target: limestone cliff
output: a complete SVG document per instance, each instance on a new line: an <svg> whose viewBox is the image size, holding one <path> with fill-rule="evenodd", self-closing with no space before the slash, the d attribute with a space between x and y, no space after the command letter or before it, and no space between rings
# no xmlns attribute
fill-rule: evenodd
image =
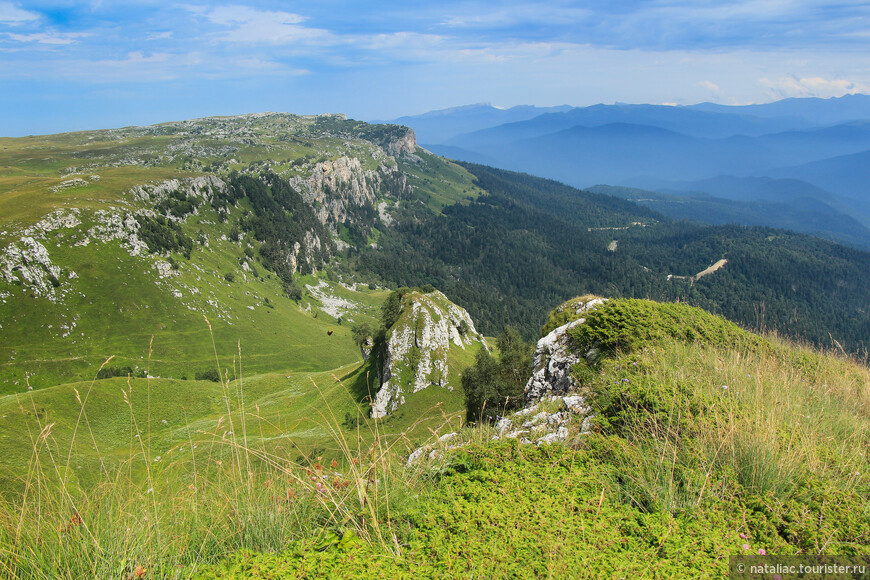
<svg viewBox="0 0 870 580"><path fill-rule="evenodd" d="M465 310L449 301L441 291L428 292L410 291L403 296L401 314L393 325L387 330L381 356L379 371L381 385L372 404L371 417L377 418L385 417L405 403L407 395L432 387L452 390L453 386L448 381L453 351L471 349L484 343L483 338L476 330L473 322Z"/></svg>
<svg viewBox="0 0 870 580"><path fill-rule="evenodd" d="M364 169L359 159L343 156L336 159L317 163L308 177L293 177L290 182L312 206L319 220L325 225L341 224L354 219L361 208L376 209L378 197L385 196L397 199L409 195L411 191L407 176L399 170L392 159L383 160L376 169Z"/></svg>
<svg viewBox="0 0 870 580"><path fill-rule="evenodd" d="M538 341L534 357L532 376L524 389L525 407L511 416L501 419L497 425L498 437L517 438L520 442L540 444L566 440L575 433L587 433L591 426L592 412L583 393L571 374L571 368L582 360L593 360L597 354L595 349L583 349L574 343L569 330L586 322L585 314L605 303L606 299L588 295L565 302L552 312L543 330L548 333Z"/></svg>

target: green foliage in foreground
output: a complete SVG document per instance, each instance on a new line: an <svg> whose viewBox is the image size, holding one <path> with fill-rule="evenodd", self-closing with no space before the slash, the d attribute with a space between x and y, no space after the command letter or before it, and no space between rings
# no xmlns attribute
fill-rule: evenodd
<svg viewBox="0 0 870 580"><path fill-rule="evenodd" d="M737 491L726 501L704 500L694 512L675 515L642 511L615 498L601 474L611 474L612 467L600 459L613 442L595 436L584 451L560 446L540 447L520 446L513 441L466 448L453 458L426 499L404 516L399 527L400 555L386 553L347 534L327 540L297 542L282 552L272 554L241 552L220 565L206 569L197 578L245 579L334 578L485 578L720 577L727 574L727 555L756 553L760 548L770 553L795 553L796 547L818 545L830 537L859 540L860 545L827 544L828 553L870 553L867 542L870 531L860 494L840 491L817 479L802 486L800 498L780 504L775 498Z"/></svg>
<svg viewBox="0 0 870 580"><path fill-rule="evenodd" d="M545 336L555 329L563 325L576 320L582 316L577 311L583 309L589 302L600 297L590 294L586 294L567 301L551 311L548 315L546 322L541 330L541 337Z"/></svg>
<svg viewBox="0 0 870 580"><path fill-rule="evenodd" d="M569 425L569 444L537 447L493 439L494 431L486 425L462 430L457 437L434 447L446 455L406 466L412 429L425 427L437 436L456 427L447 423L423 425L408 416L370 422L355 412L353 373L325 382L320 405L289 405L303 382L278 399L253 379L246 380L242 412L241 383L218 386L231 413L219 420L179 423L169 452L150 447L141 411L145 393L127 386L120 390L133 403L122 425L131 450L116 449L105 466L95 465L103 480L87 488L77 487L76 463L65 462L68 446L58 423L31 430L34 456L25 496L0 505L0 569L13 580L90 577L128 577L143 569L149 577L247 578L664 577L723 577L730 554L870 554L870 519L865 499L870 493L870 371L854 362L764 338L765 349L744 341L686 339L670 305L638 305L633 301L613 301L613 309L645 316L660 326L653 342L625 342L580 372L584 393L596 414L592 433L580 435L578 425ZM297 448L315 428L333 441L321 450ZM91 413L79 432L82 450L101 434ZM289 410L301 417L320 413L321 421L283 421ZM699 312L686 312L701 328L717 328ZM616 336L633 325L631 317L610 327ZM727 337L743 337L743 332L723 325ZM615 318L603 314L595 328L602 329ZM38 420L39 404L30 404Z"/></svg>
<svg viewBox="0 0 870 580"><path fill-rule="evenodd" d="M870 372L853 362L748 333L721 319L686 306L617 299L586 318L590 331L579 339L597 342L605 354L595 362L575 369L597 417L591 435L574 435L573 446L523 447L514 441L490 442L486 428L473 429L482 445L469 445L420 479L419 501L395 516L393 531L401 550L361 543L346 535L325 543L296 542L283 552L269 554L242 552L203 573L202 578L300 578L611 577L721 577L727 574L728 556L744 553L870 555L870 520L864 499L870 491L868 452L870 448Z"/></svg>

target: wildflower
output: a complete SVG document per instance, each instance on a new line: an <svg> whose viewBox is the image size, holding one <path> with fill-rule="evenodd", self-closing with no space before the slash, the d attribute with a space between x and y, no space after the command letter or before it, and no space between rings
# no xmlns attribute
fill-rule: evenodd
<svg viewBox="0 0 870 580"><path fill-rule="evenodd" d="M148 570L141 565L138 565L134 568L133 573L133 577L137 580L142 578L146 575L147 571Z"/></svg>
<svg viewBox="0 0 870 580"><path fill-rule="evenodd" d="M721 387L723 391L728 389L729 387L726 385L722 385L722 387Z"/></svg>
<svg viewBox="0 0 870 580"><path fill-rule="evenodd" d="M743 550L747 550L749 549L749 545L747 544L743 544L742 547Z"/></svg>
<svg viewBox="0 0 870 580"><path fill-rule="evenodd" d="M338 465L337 460L333 459L330 464L330 465L334 470Z"/></svg>
<svg viewBox="0 0 870 580"><path fill-rule="evenodd" d="M747 539L747 535L744 533L740 533L739 536L742 539Z"/></svg>
<svg viewBox="0 0 870 580"><path fill-rule="evenodd" d="M765 549L761 548L759 549L758 550L758 554L761 555L765 555L767 554Z"/></svg>

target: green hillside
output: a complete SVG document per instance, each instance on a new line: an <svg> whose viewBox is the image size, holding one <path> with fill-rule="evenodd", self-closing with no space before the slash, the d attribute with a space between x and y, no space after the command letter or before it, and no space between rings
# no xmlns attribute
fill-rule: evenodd
<svg viewBox="0 0 870 580"><path fill-rule="evenodd" d="M400 221L382 237L377 251L367 249L359 254L357 269L377 276L378 281L400 285L431 283L467 309L485 334L495 335L507 324L518 327L531 339L543 323L548 310L573 296L589 293L611 296L685 301L757 330L774 330L790 337L827 347L839 344L849 352L867 352L870 326L870 254L804 235L779 230L674 222L653 211L613 197L582 191L553 181L477 165L464 164L487 194L468 205L448 207L441 216L419 212ZM723 269L695 280L691 278L724 258L728 261Z"/></svg>
<svg viewBox="0 0 870 580"><path fill-rule="evenodd" d="M232 354L242 342L250 371L295 370L327 370L359 359L348 332L305 286L327 283L326 293L349 306L345 322L369 320L386 294L365 288L355 291L337 285L327 266L342 238L378 236L371 214L378 202L393 206L409 180L434 209L474 194L470 176L460 168L428 156L416 172L401 173L383 149L393 130L334 118L271 114L197 120L150 127L3 140L0 156L2 179L0 186L0 242L5 246L6 276L0 276L0 394L93 378L101 362L114 355L110 368L130 369L137 374L190 379L213 366L214 353L204 316L210 321L219 353ZM329 214L321 224L314 215L336 184L327 180L329 172L349 168L340 186L362 186L371 197ZM48 261L32 264L40 280L32 283L16 268L10 252L28 251L24 238L33 238L47 253ZM298 266L290 267L275 240L304 243L307 231L315 234L316 251L302 248ZM262 192L246 191L244 177L267 172L277 180ZM137 235L149 247L140 251L127 240L132 232L118 224L133 216L141 222ZM290 189L299 201L291 208L284 192ZM285 209L256 195L279 198ZM323 180L312 185L307 180L315 173ZM305 201L295 191L307 188ZM306 272L319 277L298 278ZM172 267L158 271L161 262Z"/></svg>
<svg viewBox="0 0 870 580"><path fill-rule="evenodd" d="M244 578L389 577L601 577L723 577L731 555L870 555L870 534L864 498L870 490L870 372L853 361L749 333L728 322L686 305L611 299L572 331L578 351L598 344L603 354L572 369L595 416L591 431L582 435L580 422L569 423L567 443L538 446L500 437L496 427L430 423L431 453L408 465L413 423L386 430L363 416L342 420L342 411L353 409L354 374L263 376L212 386L196 383L204 396L152 404L148 422L147 398L178 383L139 380L130 385L119 379L104 381L87 396L88 384L76 387L88 399L72 453L62 433L63 415L73 419L79 406L72 391L66 409L40 410L49 389L19 397L23 410L3 410L30 434L32 458L22 476L28 491L2 514L0 563L12 578L86 577L118 574L145 577ZM109 436L119 443L99 450L106 467L79 464L88 446ZM101 408L115 408L115 425L96 426ZM216 421L196 418L223 405L233 412ZM300 395L311 380L318 386L320 403ZM87 494L77 490L87 472L99 483ZM305 443L323 435L332 443L312 451Z"/></svg>
<svg viewBox="0 0 870 580"><path fill-rule="evenodd" d="M277 565L282 573L333 564L353 574L463 575L483 571L482 553L497 575L513 575L510 561L529 560L537 575L596 564L626 575L644 574L656 538L662 575L676 574L674 554L699 527L721 534L698 547L698 566L730 554L736 529L782 551L806 551L826 533L830 553L866 553L865 528L828 504L851 507L866 490L866 368L767 339L697 342L688 332L640 332L651 351L633 341L617 342L600 366L576 372L598 394L596 428L566 448L529 448L495 442L491 425L466 430L462 374L483 358L512 374L514 388L525 378L506 359L529 360L515 331L517 350L484 358L475 328L492 337L511 324L527 339L536 338L549 310L572 296L593 292L613 298L650 298L694 304L739 323L853 353L861 352L870 333L870 254L785 231L677 223L638 205L533 177L445 160L420 149L407 128L362 123L337 116L263 114L0 141L0 495L0 567L10 578L144 577L249 574ZM535 515L566 522L558 537L576 539L600 525L601 538L623 538L637 558L617 549L603 561L571 543L575 557L549 546L524 558L524 546L542 523ZM393 360L402 404L373 420L388 342L401 334L406 367ZM800 502L822 502L811 516L845 521L839 527L781 529L770 522L803 520L792 508ZM471 508L496 494L509 496L524 518ZM577 497L537 509L531 496L576 485ZM709 314L681 305L667 315L694 328ZM754 457L734 434L745 432L766 443ZM444 373L422 354L427 344L446 353ZM753 397L720 406L722 384ZM507 535L476 534L491 519L502 522ZM520 404L516 397L483 415L495 417ZM772 513L766 493L794 502ZM369 556L377 556L384 568L354 568ZM670 469L640 460L670 454ZM540 474L539 487L523 487L525 472ZM595 341L623 336L604 324ZM801 417L826 422L816 435ZM232 556L239 549L286 555ZM423 463L406 466L409 454L419 448ZM624 469L641 461L644 480ZM710 444L731 454L711 459ZM645 310L639 328L655 323ZM369 337L376 352L364 360Z"/></svg>

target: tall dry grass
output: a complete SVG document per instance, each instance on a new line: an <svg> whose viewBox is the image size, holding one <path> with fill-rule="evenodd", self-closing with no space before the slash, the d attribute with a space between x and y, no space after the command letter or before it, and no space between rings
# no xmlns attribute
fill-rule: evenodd
<svg viewBox="0 0 870 580"><path fill-rule="evenodd" d="M67 447L54 436L55 424L42 424L31 397L23 396L21 405L34 405L30 436L32 456L17 499L0 503L0 576L14 580L36 579L190 577L200 568L238 550L278 551L299 540L315 546L353 538L373 544L385 555L400 553L394 512L414 502L423 491L419 471L405 469L408 442L403 434L387 436L377 421L358 420L354 433L343 429L320 385L311 380L313 390L319 392L320 404L312 409L315 421L328 432L339 453L332 459L301 456L294 460L270 447L261 433L278 429L262 416L258 407L246 408L241 347L229 367L223 369L215 349L215 363L221 375L224 415L207 431L186 423L186 440L158 458L151 445L151 383L146 379L145 418L132 402L135 382L129 378L123 393L129 425L129 446L123 456L100 457L101 472L97 485L80 485L76 477L73 449L84 436L96 451L99 447L88 418L88 390L75 396L80 410Z"/></svg>
<svg viewBox="0 0 870 580"><path fill-rule="evenodd" d="M619 476L621 493L632 503L649 510L673 513L697 508L708 495L727 496L736 481L748 493L786 497L799 482L810 476L823 478L846 492L867 485L870 453L870 372L865 365L835 352L823 354L770 337L770 347L751 351L678 343L644 349L634 360L624 360L627 380L637 382L641 392L658 393L660 404L655 413L647 407L632 408L636 401L625 402L629 410L623 433L626 444L619 454Z"/></svg>

